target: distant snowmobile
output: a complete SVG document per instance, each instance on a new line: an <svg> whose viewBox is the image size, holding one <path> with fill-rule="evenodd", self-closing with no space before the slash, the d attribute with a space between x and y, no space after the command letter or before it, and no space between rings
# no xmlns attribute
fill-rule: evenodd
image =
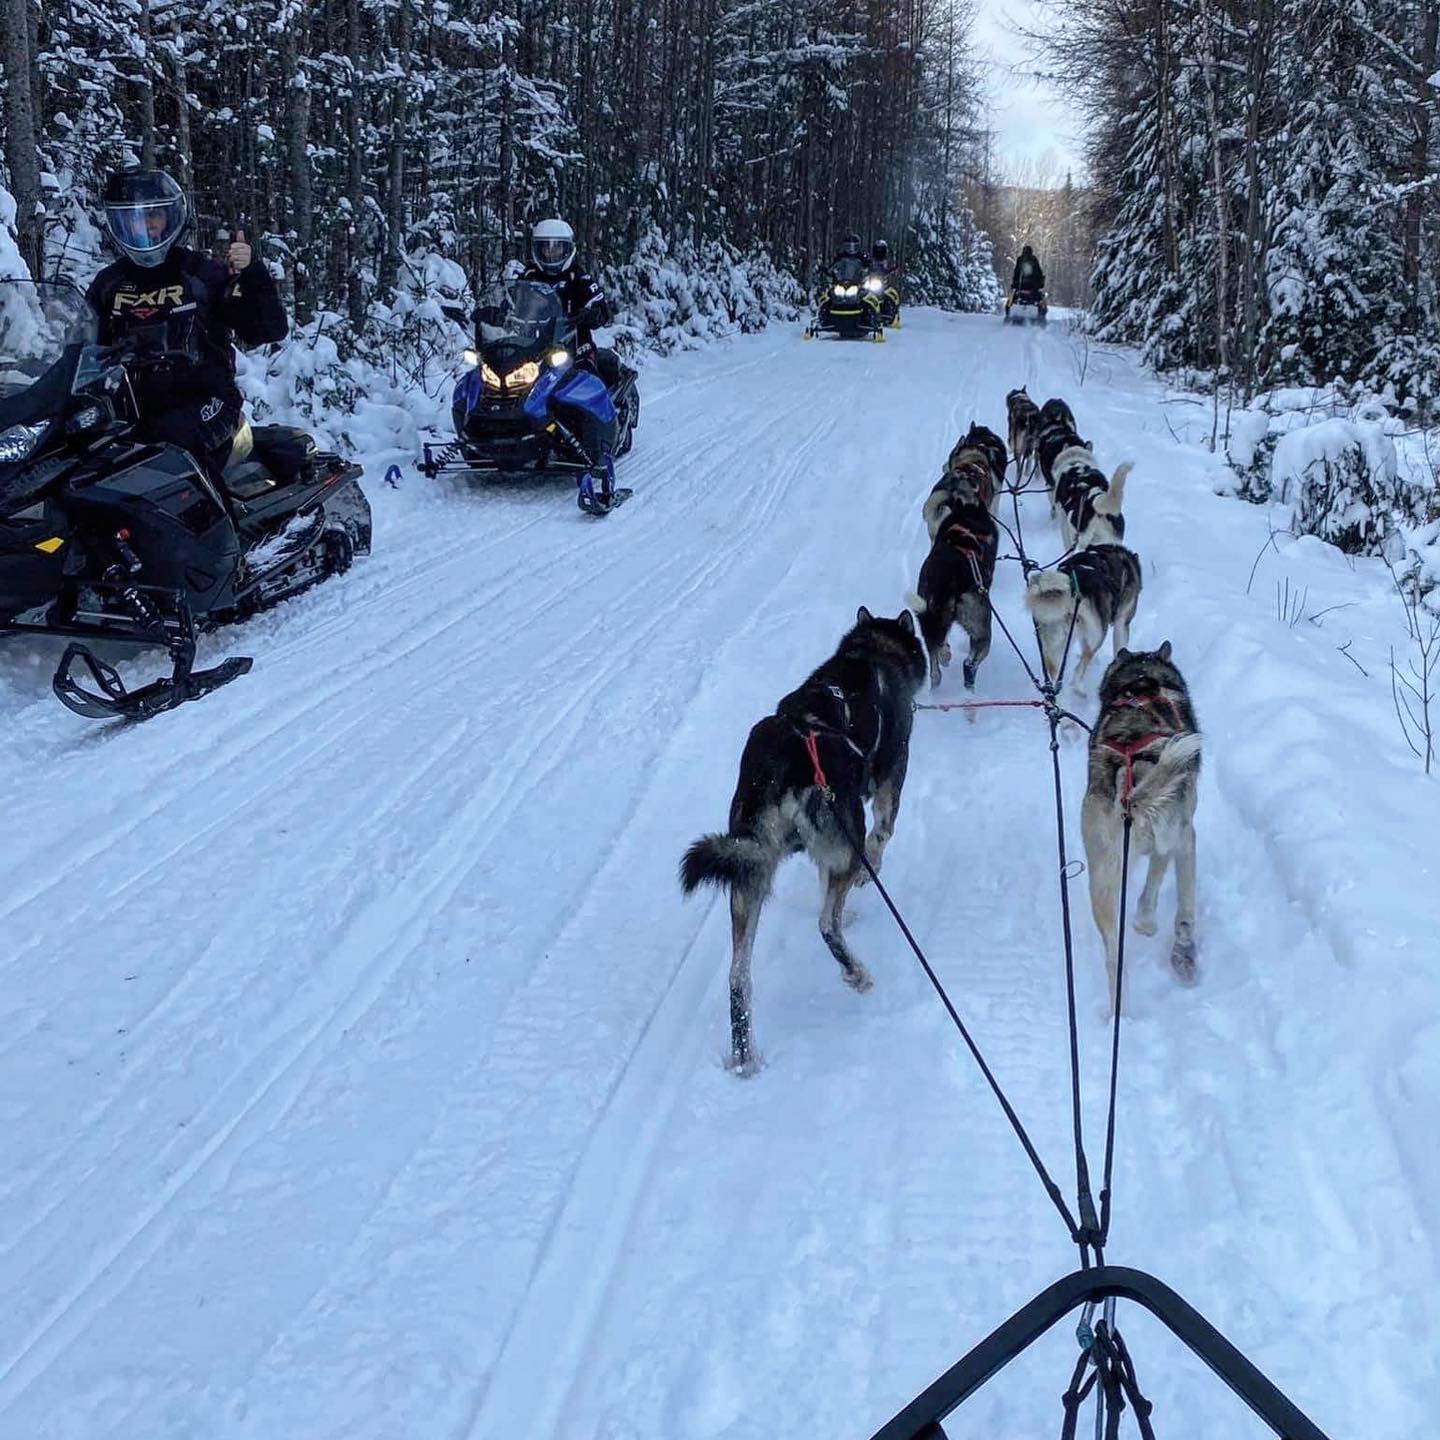
<svg viewBox="0 0 1440 1440"><path fill-rule="evenodd" d="M1028 322L1043 325L1047 323L1048 307L1044 290L1040 288L1018 288L1007 298L1004 313L1004 323L1023 324Z"/></svg>
<svg viewBox="0 0 1440 1440"><path fill-rule="evenodd" d="M250 658L233 657L210 669L194 670L197 629L244 619L346 568L371 547L371 509L357 482L361 467L316 449L309 435L284 427L241 427L219 486L188 452L175 445L138 441L131 372L167 363L167 353L128 339L113 347L98 346L96 316L80 292L69 285L0 281L0 638L23 633L71 640L51 682L59 700L86 717L144 719L207 694L250 670ZM86 642L166 648L173 674L132 692ZM77 674L82 666L99 689L88 689Z"/></svg>
<svg viewBox="0 0 1440 1440"><path fill-rule="evenodd" d="M842 339L867 339L883 341L882 294L884 286L880 279L871 275L864 258L845 256L835 262L819 296L816 317L804 334L808 340L819 334L833 334Z"/></svg>
<svg viewBox="0 0 1440 1440"><path fill-rule="evenodd" d="M582 484L606 464L605 455L624 456L632 447L641 403L633 372L624 371L613 391L591 370L575 362L573 327L567 323L560 299L549 285L516 279L491 287L477 309L476 347L464 355L469 368L456 385L452 399L453 442L426 442L421 470L430 477L446 474L508 478L552 474L579 479ZM630 493L615 490L611 501L621 503Z"/></svg>

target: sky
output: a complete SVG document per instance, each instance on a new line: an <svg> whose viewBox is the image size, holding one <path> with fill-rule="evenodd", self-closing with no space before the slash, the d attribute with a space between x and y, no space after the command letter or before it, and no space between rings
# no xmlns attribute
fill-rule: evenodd
<svg viewBox="0 0 1440 1440"><path fill-rule="evenodd" d="M1042 82L1009 73L1009 66L1025 69L1030 58L1024 42L1010 34L1010 25L1035 20L1036 11L1030 0L977 0L973 36L978 49L990 58L990 88L993 96L990 123L997 132L998 166L1004 174L1012 171L1016 162L1027 160L1043 163L1050 156L1060 178L1069 167L1079 179L1083 169L1078 121L1060 95Z"/></svg>

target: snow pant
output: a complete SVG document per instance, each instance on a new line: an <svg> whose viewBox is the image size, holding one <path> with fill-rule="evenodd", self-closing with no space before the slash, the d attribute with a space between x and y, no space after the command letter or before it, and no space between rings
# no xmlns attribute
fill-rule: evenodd
<svg viewBox="0 0 1440 1440"><path fill-rule="evenodd" d="M156 443L176 445L188 452L217 486L221 486L223 473L230 456L234 439L243 421L243 405L238 389L217 395L185 400L148 412L138 428L142 437Z"/></svg>

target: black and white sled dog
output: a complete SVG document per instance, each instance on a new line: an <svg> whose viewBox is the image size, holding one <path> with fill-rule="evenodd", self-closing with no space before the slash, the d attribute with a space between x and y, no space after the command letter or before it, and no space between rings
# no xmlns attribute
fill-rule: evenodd
<svg viewBox="0 0 1440 1440"><path fill-rule="evenodd" d="M1029 395L1026 388L1022 386L1009 392L1006 397L1009 446L1015 469L1015 488L1021 488L1034 472L1038 462L1038 447L1041 429L1041 411Z"/></svg>
<svg viewBox="0 0 1440 1440"><path fill-rule="evenodd" d="M1112 1013L1115 1001L1124 814L1132 816L1131 854L1150 857L1149 871L1135 909L1134 928L1143 935L1155 934L1158 893L1172 857L1177 871L1177 910L1170 960L1177 977L1188 984L1195 975L1196 841L1194 826L1202 743L1187 686L1172 660L1169 641L1153 652L1118 651L1101 682L1099 716L1090 737L1088 783L1082 810L1082 827L1094 920L1105 947Z"/></svg>
<svg viewBox="0 0 1440 1440"><path fill-rule="evenodd" d="M1053 507L1057 513L1063 538L1070 548L1079 549L1098 544L1120 544L1124 538L1124 518L1122 512L1125 482L1133 466L1130 462L1121 463L1109 479L1100 471L1088 445L1076 439L1055 455L1051 470Z"/></svg>
<svg viewBox="0 0 1440 1440"><path fill-rule="evenodd" d="M1056 513L1054 490L1056 485L1053 470L1055 461L1061 451L1075 444L1084 445L1088 443L1079 436L1072 411L1066 402L1056 397L1046 400L1040 411L1039 428L1035 449L1037 465L1050 496L1052 520Z"/></svg>
<svg viewBox="0 0 1440 1440"><path fill-rule="evenodd" d="M992 586L998 551L998 527L988 507L976 501L956 502L945 513L919 574L917 593L910 601L920 620L920 629L928 657L932 689L940 684L942 671L952 658L947 636L957 621L968 635L969 647L963 667L965 689L973 689L977 669L989 653L992 632L991 611L987 593Z"/></svg>
<svg viewBox="0 0 1440 1440"><path fill-rule="evenodd" d="M956 443L947 459L944 471L927 498L923 512L928 534L933 542L948 510L959 504L977 503L995 511L1008 467L1008 458L1004 443L994 432L983 426L972 424L967 434Z"/></svg>
<svg viewBox="0 0 1440 1440"><path fill-rule="evenodd" d="M842 932L844 901L865 872L854 848L865 834L865 801L873 802L874 825L864 842L866 858L877 871L894 828L908 763L914 698L926 676L926 656L909 611L894 618L876 617L861 606L855 625L842 639L835 654L752 729L744 749L726 834L708 834L690 845L680 864L680 884L687 895L706 883L729 889L732 930L730 1001L732 1064L740 1073L751 1073L757 1064L751 1036L751 959L758 920L781 860L806 851L822 873L824 891L819 920L821 934L849 984L860 992L870 988L870 975L850 951Z"/></svg>
<svg viewBox="0 0 1440 1440"><path fill-rule="evenodd" d="M1108 631L1112 634L1114 655L1126 647L1142 587L1141 563L1135 553L1119 544L1098 544L1064 558L1053 569L1032 571L1027 581L1026 601L1039 637L1047 679L1057 679L1067 642L1078 645L1079 657L1073 678L1077 685L1082 682Z"/></svg>

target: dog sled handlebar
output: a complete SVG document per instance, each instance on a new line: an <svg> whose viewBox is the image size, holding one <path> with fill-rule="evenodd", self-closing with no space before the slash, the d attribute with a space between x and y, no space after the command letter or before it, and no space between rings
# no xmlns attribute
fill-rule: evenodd
<svg viewBox="0 0 1440 1440"><path fill-rule="evenodd" d="M1326 1436L1231 1343L1176 1292L1146 1272L1119 1266L1101 1266L1072 1273L1047 1288L1003 1323L877 1432L871 1440L946 1440L941 1421L1062 1318L1084 1304L1115 1298L1138 1303L1158 1319L1217 1375L1282 1440L1327 1440Z"/></svg>

